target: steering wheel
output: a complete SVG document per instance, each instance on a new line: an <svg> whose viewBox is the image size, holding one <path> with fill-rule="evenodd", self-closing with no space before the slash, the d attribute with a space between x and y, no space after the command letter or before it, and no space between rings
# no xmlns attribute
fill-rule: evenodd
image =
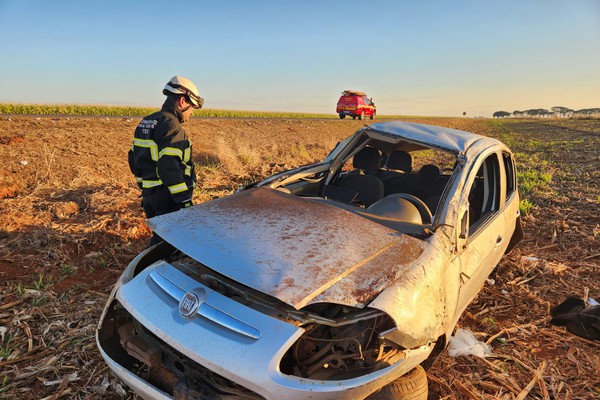
<svg viewBox="0 0 600 400"><path fill-rule="evenodd" d="M431 212L428 206L422 200L415 196L407 193L395 193L387 196L388 197L392 197L401 198L406 200L412 203L418 210L421 216L422 222L429 225L432 221L433 217Z"/></svg>

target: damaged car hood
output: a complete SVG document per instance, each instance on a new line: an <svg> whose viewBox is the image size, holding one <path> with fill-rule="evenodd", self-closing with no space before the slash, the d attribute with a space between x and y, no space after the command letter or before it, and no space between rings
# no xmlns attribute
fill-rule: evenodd
<svg viewBox="0 0 600 400"><path fill-rule="evenodd" d="M425 242L393 230L342 209L266 188L256 188L148 220L149 226L167 242L204 265L234 280L278 299L298 309L314 302L332 302L357 307L365 306L382 290L399 277L423 251Z"/></svg>

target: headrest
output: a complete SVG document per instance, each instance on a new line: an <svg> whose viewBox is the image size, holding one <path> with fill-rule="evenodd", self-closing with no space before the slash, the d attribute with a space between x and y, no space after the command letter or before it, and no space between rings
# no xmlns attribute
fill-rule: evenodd
<svg viewBox="0 0 600 400"><path fill-rule="evenodd" d="M404 151L395 151L391 152L387 161L386 166L388 169L404 171L405 172L412 172L412 167L413 161L412 157L408 152Z"/></svg>
<svg viewBox="0 0 600 400"><path fill-rule="evenodd" d="M365 171L375 171L381 168L382 164L382 156L377 148L370 147L365 147L358 152L358 153L354 155L353 162L353 167Z"/></svg>
<svg viewBox="0 0 600 400"><path fill-rule="evenodd" d="M418 178L419 182L431 184L436 183L440 175L440 168L434 165L429 164L421 167L418 174Z"/></svg>

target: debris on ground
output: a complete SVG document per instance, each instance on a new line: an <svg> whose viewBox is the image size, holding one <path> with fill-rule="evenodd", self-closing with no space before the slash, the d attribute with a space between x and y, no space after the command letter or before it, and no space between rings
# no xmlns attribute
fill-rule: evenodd
<svg viewBox="0 0 600 400"><path fill-rule="evenodd" d="M568 331L576 335L589 340L600 340L600 307L593 298L590 306L589 298L587 302L584 299L577 296L569 296L563 302L556 306L551 311L552 320L549 323L560 326L565 326Z"/></svg>
<svg viewBox="0 0 600 400"><path fill-rule="evenodd" d="M484 342L477 340L473 334L469 331L461 328L458 328L453 336L450 338L448 348L448 353L450 357L455 357L467 355L473 355L482 358L492 354L490 347Z"/></svg>

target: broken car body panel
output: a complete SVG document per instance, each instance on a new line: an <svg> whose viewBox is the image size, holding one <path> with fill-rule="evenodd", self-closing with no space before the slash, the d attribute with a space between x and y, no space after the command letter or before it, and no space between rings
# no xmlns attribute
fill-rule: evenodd
<svg viewBox="0 0 600 400"><path fill-rule="evenodd" d="M314 301L336 303L362 307L373 295L398 278L403 266L411 264L423 250L423 241L402 234L343 210L266 188L255 188L191 208L153 218L149 224L160 236L172 245L198 261L236 281L279 299L299 309Z"/></svg>

